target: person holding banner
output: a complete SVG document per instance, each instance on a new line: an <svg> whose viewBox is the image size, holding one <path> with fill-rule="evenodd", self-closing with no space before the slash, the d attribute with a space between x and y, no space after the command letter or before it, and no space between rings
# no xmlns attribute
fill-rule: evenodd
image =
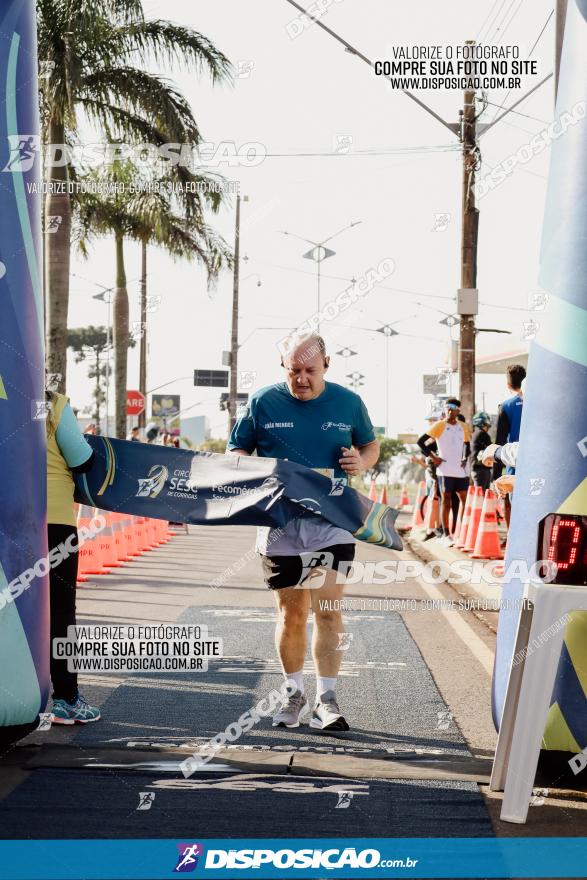
<svg viewBox="0 0 587 880"><path fill-rule="evenodd" d="M345 584L338 570L347 572L354 558L354 539L350 533L318 517L294 519L283 529L258 528L257 550L261 555L266 584L274 593L277 609L276 645L285 678L295 682L296 689L273 718L273 726L296 728L308 710L303 677L308 611L312 608L314 623L312 651L316 673L316 700L310 723L310 727L331 731L348 730L349 726L339 708L336 696L336 681L342 656L339 646L344 631L339 603ZM286 381L266 387L256 392L240 415L228 441L227 453L287 459L321 471L331 478L331 496L341 492L349 477L373 467L379 456L379 445L364 403L358 395L342 386L324 381L329 362L323 337L313 334L303 339L292 337L282 358ZM293 499L319 515L320 498Z"/></svg>
<svg viewBox="0 0 587 880"><path fill-rule="evenodd" d="M46 391L47 470L47 511L49 560L55 553L61 560L50 568L50 671L53 690L52 723L69 725L100 720L100 710L90 705L79 693L76 673L67 670L67 660L53 658L53 639L67 637L67 627L76 625L76 587L79 543L74 508L74 484L72 472L80 473L89 471L95 454L81 432L67 397L52 391Z"/></svg>

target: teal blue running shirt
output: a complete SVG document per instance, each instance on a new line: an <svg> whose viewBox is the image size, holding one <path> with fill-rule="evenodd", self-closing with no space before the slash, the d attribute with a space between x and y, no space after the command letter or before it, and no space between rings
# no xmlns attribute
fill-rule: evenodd
<svg viewBox="0 0 587 880"><path fill-rule="evenodd" d="M287 384L283 382L263 388L253 394L247 406L241 409L226 449L242 449L250 454L256 451L259 456L286 459L312 468L329 471L332 476L346 477L339 464L343 447L363 446L375 440L375 433L364 403L358 395L338 384L326 382L324 390L318 397L307 401L299 401L289 391ZM314 520L300 519L289 524L283 535L269 534L271 530L263 528L258 531L257 550L267 555L289 555L354 541L350 533L331 525L320 519Z"/></svg>

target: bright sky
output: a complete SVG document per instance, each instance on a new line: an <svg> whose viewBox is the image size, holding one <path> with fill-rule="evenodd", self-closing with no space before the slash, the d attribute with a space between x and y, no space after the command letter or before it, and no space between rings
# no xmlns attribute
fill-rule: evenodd
<svg viewBox="0 0 587 880"><path fill-rule="evenodd" d="M384 425L388 388L390 433L422 430L428 403L422 392L422 376L445 364L449 330L438 322L453 309L460 278L461 157L456 137L411 100L382 79L315 25L291 40L285 27L298 13L286 0L217 0L213 3L145 0L147 17L162 17L193 27L209 37L245 74L231 86L212 87L208 81L175 70L171 76L190 101L206 141L261 144L268 155L256 168L220 166L227 179L239 180L250 201L242 205L241 255L249 258L241 267L240 340L239 370L255 372L254 388L282 379L276 344L287 328L297 326L316 311L315 265L301 256L310 245L279 233L281 229L318 242L353 221L363 221L331 243L337 254L323 263L322 307L368 269L391 257L396 272L346 312L320 327L333 356L329 379L344 384L346 371L357 370L365 376L361 390L375 425ZM164 391L179 394L187 416L207 414L214 436L225 436L227 419L218 409L219 390L193 388L193 368L221 368L221 351L230 347L231 274L224 273L214 294L207 295L204 273L192 264L174 261L153 248L149 252L149 294L161 296L160 308L149 316L148 388L171 382ZM504 183L481 200L478 285L481 303L477 326L510 330L510 336L481 333L477 338L479 355L519 350L530 293L538 289L538 257L548 161L548 150L515 170ZM552 0L480 0L476 2L421 0L393 4L382 0L336 0L321 20L371 58L390 58L392 45L456 45L470 39L520 46L520 56L526 58L552 11ZM553 119L552 79L482 138L482 175L526 143ZM114 283L114 241L98 241L87 261L73 260L73 277L69 325L106 324L106 306L92 300L90 295ZM538 62L538 77L523 77L521 91L508 94L507 107L553 69L554 21L552 17L531 56ZM420 91L417 95L446 120L456 123L464 95L456 91ZM129 243L125 251L132 322L139 320L140 249ZM85 366L69 362L68 392L76 407L90 403L91 384ZM507 393L500 377L478 376L477 403L492 413ZM234 202L212 221L231 245L234 240ZM488 92L490 103L481 120L490 121L506 98L505 91ZM138 345L129 357L129 388L138 387ZM375 328L393 321L399 334L388 343ZM436 213L451 214L445 231L434 230ZM358 351L347 363L334 353L345 345ZM349 153L335 152L339 137L353 140ZM385 344L389 344L389 378L385 376Z"/></svg>

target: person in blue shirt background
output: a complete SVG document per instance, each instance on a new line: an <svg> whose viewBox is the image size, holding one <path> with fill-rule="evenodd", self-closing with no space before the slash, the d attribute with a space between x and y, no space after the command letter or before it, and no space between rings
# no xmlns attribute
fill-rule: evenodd
<svg viewBox="0 0 587 880"><path fill-rule="evenodd" d="M522 365L514 364L507 367L506 373L508 389L513 392L513 396L504 401L499 408L496 432L496 445L501 446L510 443L519 441L521 423L523 408L523 399L522 384L526 377L526 370ZM511 501L507 495L505 501L505 513L507 525L509 526L511 511ZM502 463L496 462L493 471L493 480L498 479L502 473ZM515 468L509 466L506 471L509 474L515 474Z"/></svg>
<svg viewBox="0 0 587 880"><path fill-rule="evenodd" d="M273 726L298 727L301 718L308 710L302 673L306 649L307 612L312 608L314 623L312 649L317 679L316 703L309 726L326 730L348 730L349 726L340 711L336 698L336 680L342 656L338 648L344 629L338 603L343 594L344 579L336 576L339 568L347 571L354 557L354 539L349 532L331 525L319 517L302 517L290 522L285 529L259 528L256 549L261 554L266 585L274 591L278 612L276 644L286 679L295 682L296 689L273 719ZM286 381L268 386L254 393L239 417L228 443L227 452L238 455L251 455L287 459L345 480L372 467L379 457L379 445L364 403L358 395L343 386L324 381L329 362L323 338L313 333L304 339L293 339L287 353L282 358Z"/></svg>

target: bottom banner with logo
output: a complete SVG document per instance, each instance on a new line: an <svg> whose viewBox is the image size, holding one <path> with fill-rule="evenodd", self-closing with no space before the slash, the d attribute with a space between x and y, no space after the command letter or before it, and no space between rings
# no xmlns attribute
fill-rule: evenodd
<svg viewBox="0 0 587 880"><path fill-rule="evenodd" d="M224 879L247 876L258 878L344 878L348 877L379 878L545 878L585 877L587 858L587 837L546 838L486 838L252 839L227 839L192 841L155 840L34 840L0 841L0 860L4 876L13 880L78 880L81 875L87 880L155 880L186 874Z"/></svg>
<svg viewBox="0 0 587 880"><path fill-rule="evenodd" d="M187 523L210 525L252 525L282 528L295 519L322 519L352 533L357 539L398 550L404 547L394 527L397 511L373 501L346 485L344 478L330 477L299 464L279 459L204 453L102 437L87 436L96 457L90 472L76 476L76 500L102 509Z"/></svg>

